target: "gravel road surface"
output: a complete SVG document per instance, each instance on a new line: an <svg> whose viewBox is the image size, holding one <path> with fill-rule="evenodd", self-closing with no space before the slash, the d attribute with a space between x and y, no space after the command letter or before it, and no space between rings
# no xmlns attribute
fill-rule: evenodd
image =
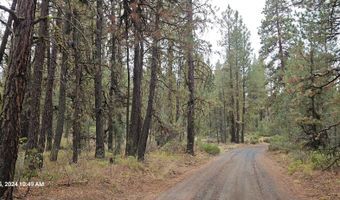
<svg viewBox="0 0 340 200"><path fill-rule="evenodd" d="M286 190L283 185L274 180L275 174L272 173L271 166L267 166L262 161L263 155L267 148L267 145L253 145L255 146L246 147L232 150L221 155L213 161L206 165L202 168L193 173L190 177L174 186L157 198L157 200L294 200L295 198Z"/></svg>

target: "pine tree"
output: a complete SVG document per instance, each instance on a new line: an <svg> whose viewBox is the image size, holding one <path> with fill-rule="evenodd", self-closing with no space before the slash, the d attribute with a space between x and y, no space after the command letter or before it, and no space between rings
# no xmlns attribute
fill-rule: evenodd
<svg viewBox="0 0 340 200"><path fill-rule="evenodd" d="M12 42L12 49L10 55L10 60L5 88L2 113L0 120L0 181L4 186L6 182L10 182L14 180L15 168L18 152L20 125L20 114L22 110L22 106L25 93L27 71L27 67L29 64L29 58L32 39L31 37L33 32L33 24L35 16L36 1L32 1L18 0L18 8L16 14L10 13L16 21L13 31L16 36ZM13 199L13 187L0 187L0 199Z"/></svg>
<svg viewBox="0 0 340 200"><path fill-rule="evenodd" d="M260 53L262 57L266 60L267 69L270 77L270 86L273 91L280 91L280 87L282 86L282 78L284 74L286 62L289 55L288 53L291 46L293 42L293 38L295 30L293 23L292 10L289 1L285 0L266 0L265 7L262 13L264 14L265 18L261 23L261 26L259 32L261 39L261 43L262 45Z"/></svg>
<svg viewBox="0 0 340 200"><path fill-rule="evenodd" d="M223 37L222 44L223 48L226 49L225 54L225 63L224 70L227 70L229 75L228 80L228 91L222 95L228 97L228 105L230 125L231 142L236 142L236 143L244 141L244 125L245 103L246 95L245 90L246 72L250 65L250 57L251 51L249 40L249 32L243 22L242 18L237 11L232 10L229 5L227 10L222 13L222 18L220 21L222 36Z"/></svg>

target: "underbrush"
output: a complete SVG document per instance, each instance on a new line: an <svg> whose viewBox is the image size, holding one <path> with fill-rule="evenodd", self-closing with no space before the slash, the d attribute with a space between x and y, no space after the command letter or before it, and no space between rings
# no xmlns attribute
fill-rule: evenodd
<svg viewBox="0 0 340 200"><path fill-rule="evenodd" d="M246 143L253 144L257 144L259 142L259 138L261 137L259 134L256 133L248 135L246 139Z"/></svg>
<svg viewBox="0 0 340 200"><path fill-rule="evenodd" d="M261 133L263 132L254 131L256 132L252 132L247 135L246 134L245 143L250 144L267 143L269 143L269 141L271 137L271 136L265 133L266 132Z"/></svg>
<svg viewBox="0 0 340 200"><path fill-rule="evenodd" d="M107 178L107 173L121 173L125 178L137 176L147 173L155 179L162 179L166 177L180 166L188 166L206 160L207 156L202 154L201 152L197 152L197 156L193 157L184 153L185 151L185 144L179 144L175 142L164 145L164 147L158 150L147 153L145 162L140 162L134 157L126 157L119 155L115 157L111 152L106 152L106 159L95 159L93 151L82 151L77 163L72 163L72 150L68 148L60 149L58 155L58 160L55 162L51 162L49 158L51 152L45 152L43 156L44 164L42 169L32 170L27 169L24 161L25 152L22 148L19 152L16 168L16 180L25 181L35 180L53 184L53 185L79 183L86 183L91 180L105 181ZM214 145L207 145L206 151L214 154L217 150Z"/></svg>
<svg viewBox="0 0 340 200"><path fill-rule="evenodd" d="M162 146L160 150L165 152L178 153L185 153L186 145L185 143L176 141L177 140L172 140L168 142L163 146Z"/></svg>
<svg viewBox="0 0 340 200"><path fill-rule="evenodd" d="M292 150L296 149L296 146L292 143L289 141L288 137L287 137L283 135L275 135L270 138L269 143L270 143L269 148L270 151L279 151L287 153Z"/></svg>
<svg viewBox="0 0 340 200"><path fill-rule="evenodd" d="M199 145L200 149L205 152L211 155L218 155L220 153L220 149L216 144L208 143L203 143Z"/></svg>
<svg viewBox="0 0 340 200"><path fill-rule="evenodd" d="M288 170L289 174L293 174L296 172L301 172L307 175L311 175L314 170L322 170L330 164L330 159L320 151L303 151L299 150L301 151L293 151L289 153L289 155L292 159L293 160L289 163Z"/></svg>
<svg viewBox="0 0 340 200"><path fill-rule="evenodd" d="M299 160L295 160L291 162L290 162L288 166L288 174L292 175L297 172L301 172L306 175L311 175L313 168L310 163L304 163L303 161Z"/></svg>
<svg viewBox="0 0 340 200"><path fill-rule="evenodd" d="M329 166L334 159L331 158L321 150L313 150L315 151L309 150L304 149L300 144L296 144L289 141L288 137L281 135L277 135L270 138L270 142L269 149L271 151L276 151L284 153L289 157L288 172L291 175L297 172L301 172L306 175L310 175L314 170L322 170Z"/></svg>

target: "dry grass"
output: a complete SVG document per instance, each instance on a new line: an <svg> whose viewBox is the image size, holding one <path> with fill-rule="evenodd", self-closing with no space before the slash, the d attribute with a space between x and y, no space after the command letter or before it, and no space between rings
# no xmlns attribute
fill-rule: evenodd
<svg viewBox="0 0 340 200"><path fill-rule="evenodd" d="M209 160L210 156L199 151L195 157L180 153L176 154L163 151L155 151L148 154L144 163L140 163L133 157L124 158L122 157L116 158L114 164L110 164L109 160L112 156L111 152L106 154L106 159L94 159L94 152L82 152L78 164L70 163L72 154L71 150L60 150L57 163L49 161L48 154L44 154L44 166L31 181L41 181L45 182L45 187L34 188L32 187L26 199L42 200L51 199L68 199L66 200L79 199L154 199L160 193L182 179L187 172L198 167ZM22 187L17 190L15 196L20 197L24 196L27 191L27 188Z"/></svg>
<svg viewBox="0 0 340 200"><path fill-rule="evenodd" d="M325 171L325 172L318 170L313 170L307 165L301 165L299 168L295 169L293 174L291 167L294 166L294 161L289 154L275 152L271 152L270 155L275 161L279 163L279 165L284 167L286 174L290 174L293 184L304 189L300 191L301 195L301 199L316 200L336 200L340 199L340 176L339 171Z"/></svg>

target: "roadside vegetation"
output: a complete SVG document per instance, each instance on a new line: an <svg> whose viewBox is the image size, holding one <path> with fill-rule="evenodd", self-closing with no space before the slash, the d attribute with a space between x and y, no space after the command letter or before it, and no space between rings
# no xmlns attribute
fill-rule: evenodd
<svg viewBox="0 0 340 200"><path fill-rule="evenodd" d="M33 171L27 168L24 163L24 151L20 151L16 169L16 179L25 182L43 182L45 187L18 187L15 191L15 198L21 198L46 199L50 198L65 199L85 199L90 196L105 199L153 199L164 190L183 179L189 173L207 162L220 152L220 147L215 144L203 144L196 147L196 156L185 154L185 143L180 146L165 145L162 149L155 149L148 153L144 162L139 162L134 156L126 157L122 155L115 155L111 152L107 152L107 159L98 160L93 158L93 151L84 150L77 164L72 164L72 152L71 143L64 139L61 141L62 147L57 162L51 162L48 158L49 154L44 154L44 166L41 170ZM228 145L228 148L235 148L236 146Z"/></svg>

